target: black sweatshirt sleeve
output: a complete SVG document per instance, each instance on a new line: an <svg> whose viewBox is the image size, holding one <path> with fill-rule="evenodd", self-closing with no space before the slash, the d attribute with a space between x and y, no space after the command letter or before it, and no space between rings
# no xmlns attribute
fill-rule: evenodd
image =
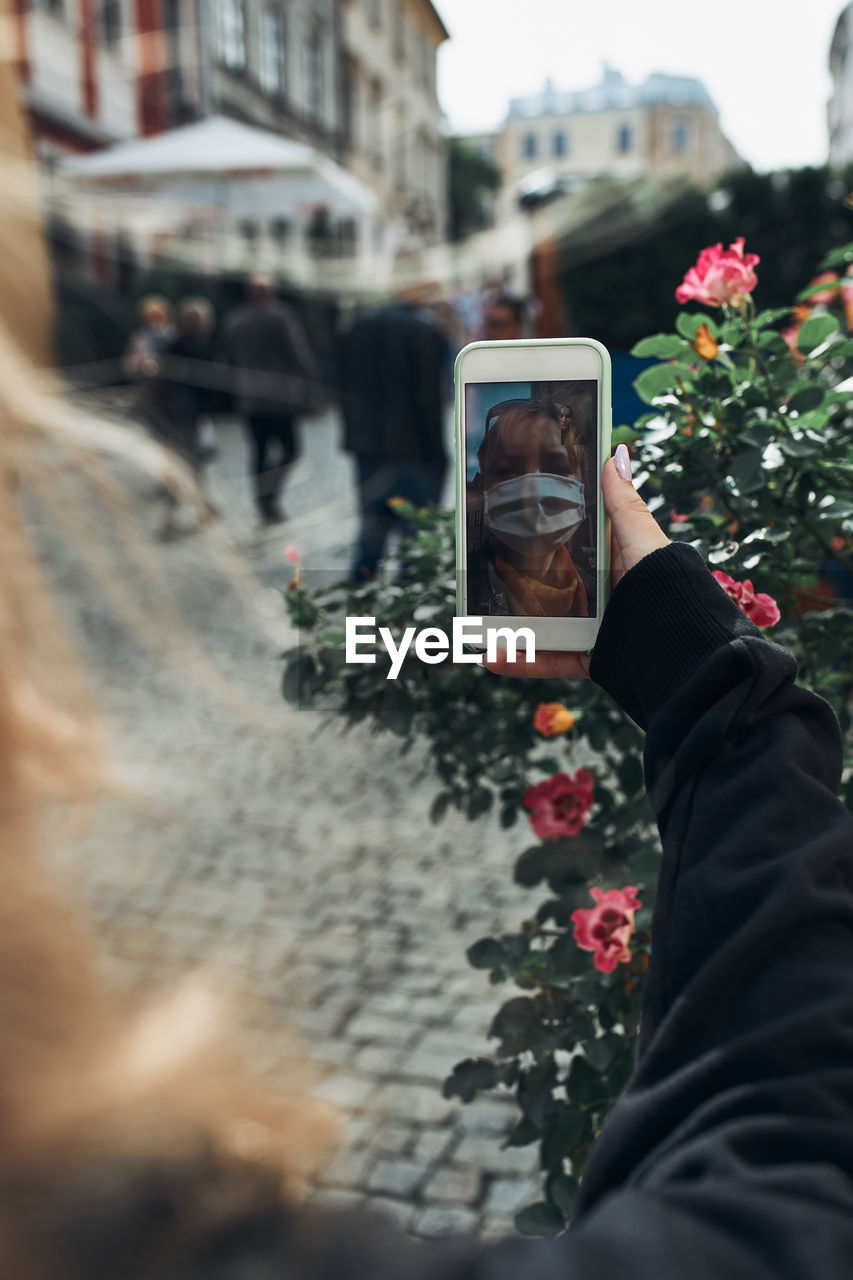
<svg viewBox="0 0 853 1280"><path fill-rule="evenodd" d="M795 685L796 665L790 654L763 638L713 580L696 551L681 543L654 552L628 573L613 593L592 658L591 674L646 730L646 783L660 829L664 852L636 1074L608 1121L587 1165L578 1215L565 1243L570 1255L586 1258L579 1275L630 1271L634 1280L681 1276L839 1279L853 1276L853 820L836 796L841 772L841 738L835 715L821 698Z"/></svg>

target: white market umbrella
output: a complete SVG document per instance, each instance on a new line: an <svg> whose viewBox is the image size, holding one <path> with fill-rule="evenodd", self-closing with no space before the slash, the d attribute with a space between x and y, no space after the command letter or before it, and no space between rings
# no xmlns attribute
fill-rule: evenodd
<svg viewBox="0 0 853 1280"><path fill-rule="evenodd" d="M374 191L309 145L221 116L214 116L150 137L122 143L87 156L66 159L62 167L68 175L90 187L135 188L142 194L157 189L177 196L184 193L197 199L204 192L213 203L224 204L236 215L260 212L259 205L271 211L307 212L324 205L334 217L358 217L374 213L378 204Z"/></svg>

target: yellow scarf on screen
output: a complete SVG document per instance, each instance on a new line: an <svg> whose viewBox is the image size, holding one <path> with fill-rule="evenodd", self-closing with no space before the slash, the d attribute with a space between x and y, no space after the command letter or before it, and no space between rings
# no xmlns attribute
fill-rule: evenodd
<svg viewBox="0 0 853 1280"><path fill-rule="evenodd" d="M539 575L518 570L496 555L495 566L497 572L510 591L512 596L520 607L522 616L565 617L588 617L588 602L586 590L567 547L561 546L556 553L550 569Z"/></svg>

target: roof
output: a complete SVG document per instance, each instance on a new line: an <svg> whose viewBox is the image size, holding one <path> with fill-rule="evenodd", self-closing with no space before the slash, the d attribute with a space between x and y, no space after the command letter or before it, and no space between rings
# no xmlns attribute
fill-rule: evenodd
<svg viewBox="0 0 853 1280"><path fill-rule="evenodd" d="M450 39L450 34L436 7L431 0L420 0L421 5L428 13L434 23L440 31L441 35L440 43L446 40Z"/></svg>
<svg viewBox="0 0 853 1280"><path fill-rule="evenodd" d="M509 117L533 117L636 108L641 106L656 105L703 107L716 113L715 105L701 81L693 77L653 73L640 85L629 84L619 71L606 67L600 83L588 89L566 92L557 90L549 80L540 94L510 99Z"/></svg>

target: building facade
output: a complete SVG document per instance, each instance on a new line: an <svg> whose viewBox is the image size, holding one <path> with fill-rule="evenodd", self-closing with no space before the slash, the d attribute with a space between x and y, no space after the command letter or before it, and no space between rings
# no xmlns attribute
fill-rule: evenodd
<svg viewBox="0 0 853 1280"><path fill-rule="evenodd" d="M130 38L138 16L136 10L145 0L111 0L98 6L91 0L18 0L15 13L17 58L22 97L30 119L33 139L38 159L48 166L55 155L88 151L134 136L138 132L139 92L135 42Z"/></svg>
<svg viewBox="0 0 853 1280"><path fill-rule="evenodd" d="M603 174L623 179L684 174L704 185L739 162L737 154L721 130L715 105L702 84L694 78L654 74L639 86L628 83L618 71L607 68L599 85L579 92L560 92L549 81L540 95L511 100L507 120L491 141L482 134L471 140L483 154L490 154L502 172L507 199L514 200L528 185L534 190L536 176L547 174L551 180L577 184Z"/></svg>
<svg viewBox="0 0 853 1280"><path fill-rule="evenodd" d="M203 114L223 114L314 145L330 158L340 159L342 144L340 77L342 64L339 0L202 0L212 8L209 45L203 51L206 63Z"/></svg>
<svg viewBox="0 0 853 1280"><path fill-rule="evenodd" d="M853 4L848 4L841 13L838 19L831 44L829 58L829 68L832 81L832 91L828 106L829 162L834 166L840 167L853 161Z"/></svg>
<svg viewBox="0 0 853 1280"><path fill-rule="evenodd" d="M430 0L343 0L341 19L343 60L341 85L344 161L351 172L375 190L396 249L403 252L436 242L445 237L447 222L446 153L436 83L436 52L449 35Z"/></svg>

